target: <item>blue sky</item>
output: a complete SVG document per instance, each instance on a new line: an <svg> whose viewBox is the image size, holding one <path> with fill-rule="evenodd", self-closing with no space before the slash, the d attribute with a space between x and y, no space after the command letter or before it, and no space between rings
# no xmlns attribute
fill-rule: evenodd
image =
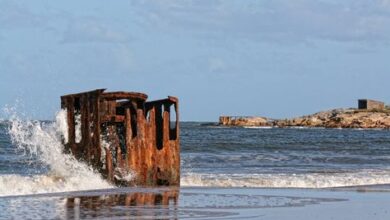
<svg viewBox="0 0 390 220"><path fill-rule="evenodd" d="M234 1L202 0L192 1L178 0L144 1L30 1L0 0L0 107L13 104L19 99L25 113L32 118L51 119L59 108L59 95L99 88L107 88L112 91L119 90L146 92L152 100L172 95L180 97L181 119L195 121L217 121L219 115L257 115L281 118L307 114L326 109L357 106L357 98L374 98L390 103L389 83L390 79L390 0L312 0Z"/></svg>

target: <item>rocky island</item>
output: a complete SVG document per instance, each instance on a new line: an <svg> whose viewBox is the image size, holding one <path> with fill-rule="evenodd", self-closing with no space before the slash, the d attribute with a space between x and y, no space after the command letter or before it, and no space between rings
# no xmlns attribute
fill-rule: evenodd
<svg viewBox="0 0 390 220"><path fill-rule="evenodd" d="M242 126L244 127L249 126L272 127L313 127L336 128L373 128L390 129L390 109L384 106L384 103L371 100L359 100L359 108L335 109L327 111L324 111L309 115L288 119L272 119L264 117L240 116L221 116L219 119L219 125L226 126Z"/></svg>

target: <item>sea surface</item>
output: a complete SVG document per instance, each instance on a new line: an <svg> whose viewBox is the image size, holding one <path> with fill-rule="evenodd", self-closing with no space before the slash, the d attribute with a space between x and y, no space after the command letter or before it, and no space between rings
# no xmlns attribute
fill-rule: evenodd
<svg viewBox="0 0 390 220"><path fill-rule="evenodd" d="M247 128L208 126L201 123L183 123L181 127L182 161L182 184L193 186L261 187L279 187L318 188L381 184L390 184L390 130L338 129L312 128Z"/></svg>
<svg viewBox="0 0 390 220"><path fill-rule="evenodd" d="M181 188L205 187L221 189L235 187L260 188L312 188L321 189L333 187L342 187L390 184L390 130L299 128L254 128L220 127L212 123L182 122L180 126L181 156ZM66 133L65 112L59 112L54 121L44 121L24 120L12 116L10 120L0 122L0 209L11 211L7 214L0 214L0 218L25 217L18 206L39 204L40 210L58 217L49 211L69 203L69 193L75 196L84 192L100 201L99 190L106 190L106 194L124 193L119 189L102 179L99 174L86 165L77 161L70 155L62 153L61 137ZM62 198L51 205L51 199ZM11 215L13 209L18 210L16 215ZM130 202L131 198L119 197ZM191 201L197 195L189 193L192 197ZM76 202L80 207L80 197ZM168 200L176 196L167 196ZM162 198L161 191L157 198ZM65 203L61 199L68 198ZM224 196L220 201L226 201Z"/></svg>
<svg viewBox="0 0 390 220"><path fill-rule="evenodd" d="M382 184L390 184L390 130L332 129L310 128L258 128L220 127L210 123L182 122L180 138L181 142L181 186L237 187L277 187L318 188ZM0 123L0 195L18 195L75 190L93 189L111 187L108 183L86 165L74 160L71 156L62 153L61 135L65 132L64 115L59 113L55 121L31 121L14 118L10 121Z"/></svg>

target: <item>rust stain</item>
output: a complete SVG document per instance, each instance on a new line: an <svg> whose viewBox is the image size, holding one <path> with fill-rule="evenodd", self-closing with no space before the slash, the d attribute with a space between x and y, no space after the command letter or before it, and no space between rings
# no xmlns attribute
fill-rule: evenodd
<svg viewBox="0 0 390 220"><path fill-rule="evenodd" d="M118 185L131 186L137 185L148 186L177 186L180 182L180 155L178 98L170 96L165 99L147 102L147 94L131 92L104 92L105 88L92 91L61 96L61 108L67 110L68 136L65 146L66 151L71 153L79 160L86 162L102 173L103 177ZM131 172L135 173L135 178L129 180L124 177ZM105 147L102 141L106 142L109 147Z"/></svg>

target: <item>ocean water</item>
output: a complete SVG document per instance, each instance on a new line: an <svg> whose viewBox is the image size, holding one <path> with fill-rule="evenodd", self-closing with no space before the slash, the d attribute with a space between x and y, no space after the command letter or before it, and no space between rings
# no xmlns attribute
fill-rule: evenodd
<svg viewBox="0 0 390 220"><path fill-rule="evenodd" d="M390 130L338 129L312 128L240 128L211 126L200 123L183 123L181 127L182 161L182 185L195 186L240 187L273 187L284 188L288 187L305 188L319 188L385 184L390 184Z"/></svg>
<svg viewBox="0 0 390 220"><path fill-rule="evenodd" d="M181 186L238 187L317 188L369 185L390 184L390 130L325 129L295 128L237 128L221 127L208 123L182 122L181 127ZM60 140L67 130L64 112L59 112L54 121L44 121L22 120L14 116L8 121L0 122L0 196L9 196L72 191L103 189L114 187L101 178L99 174L86 165L77 161L70 155L62 153L63 147Z"/></svg>
<svg viewBox="0 0 390 220"><path fill-rule="evenodd" d="M7 121L0 121L0 219L127 219L131 218L144 219L224 219L240 217L257 219L263 215L259 208L276 208L309 206L325 203L338 203L349 200L343 197L346 193L334 198L333 187L354 187L365 186L364 190L373 191L389 192L390 176L390 130L381 130L286 128L233 128L216 126L211 123L181 122L181 188L158 188L154 189L130 188L117 188L101 178L100 174L71 156L63 153L62 137L66 135L67 127L65 120L66 112L60 111L54 121L45 121L23 120L14 115ZM332 191L309 191L305 188L312 188ZM387 199L386 195L380 194L381 199ZM302 193L313 197L300 196Z"/></svg>

